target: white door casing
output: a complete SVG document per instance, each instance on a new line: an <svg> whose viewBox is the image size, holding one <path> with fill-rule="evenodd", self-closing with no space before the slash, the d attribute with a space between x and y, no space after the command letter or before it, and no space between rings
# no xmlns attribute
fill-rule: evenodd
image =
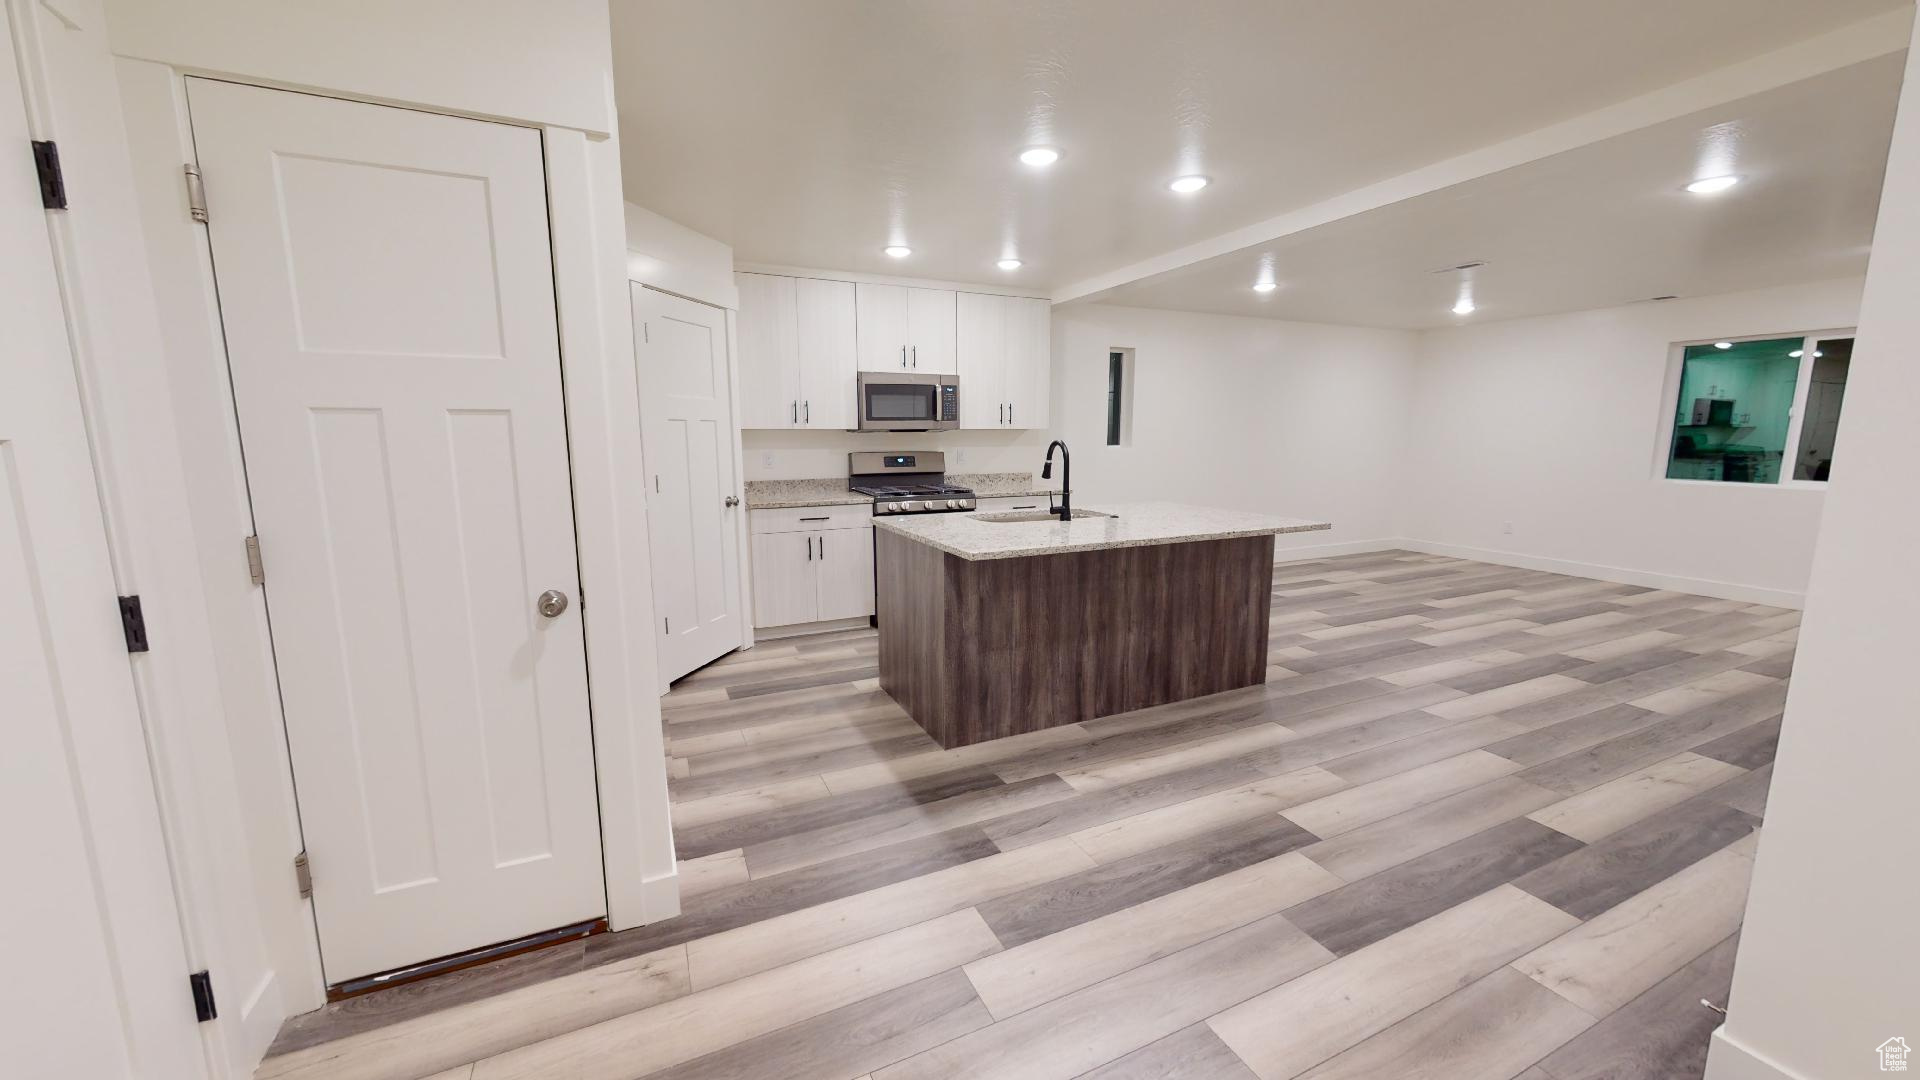
<svg viewBox="0 0 1920 1080"><path fill-rule="evenodd" d="M535 610L543 589L579 597L540 135L528 129L193 78L186 80L197 155L213 207L209 229L257 530L270 570L266 588L327 979L331 983L596 917L606 912L578 603L551 619Z"/></svg>
<svg viewBox="0 0 1920 1080"><path fill-rule="evenodd" d="M0 141L11 150L0 158L0 316L7 340L0 368L0 716L5 717L6 747L0 755L0 843L11 869L0 895L0 951L21 976L0 990L0 1031L8 1075L124 1080L194 1080L209 1074L187 989L188 965L147 752L115 600L115 588L62 302L31 157L10 16L0 8Z"/></svg>
<svg viewBox="0 0 1920 1080"><path fill-rule="evenodd" d="M740 515L725 311L633 284L631 290L645 463L654 482L648 512L656 615L661 619L659 655L662 681L672 681L743 644L738 534Z"/></svg>

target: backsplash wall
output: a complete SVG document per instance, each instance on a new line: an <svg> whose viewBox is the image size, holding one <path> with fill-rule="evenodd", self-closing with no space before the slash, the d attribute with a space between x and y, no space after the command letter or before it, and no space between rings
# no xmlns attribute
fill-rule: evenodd
<svg viewBox="0 0 1920 1080"><path fill-rule="evenodd" d="M1037 475L1052 433L1041 430L1011 431L990 430L902 433L756 429L743 431L744 464L743 475L746 480L789 480L845 477L848 453L858 451L896 451L937 450L945 452L948 473L1022 472Z"/></svg>

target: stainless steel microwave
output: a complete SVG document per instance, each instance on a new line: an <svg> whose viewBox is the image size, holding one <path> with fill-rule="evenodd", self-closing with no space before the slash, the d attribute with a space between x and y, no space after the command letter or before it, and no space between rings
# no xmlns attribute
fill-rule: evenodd
<svg viewBox="0 0 1920 1080"><path fill-rule="evenodd" d="M923 431L957 429L959 425L958 376L863 372L858 375L858 431Z"/></svg>

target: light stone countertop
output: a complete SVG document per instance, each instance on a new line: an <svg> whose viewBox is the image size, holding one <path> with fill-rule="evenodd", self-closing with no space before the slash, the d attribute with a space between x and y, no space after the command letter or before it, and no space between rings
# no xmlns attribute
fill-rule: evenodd
<svg viewBox="0 0 1920 1080"><path fill-rule="evenodd" d="M846 477L787 480L750 480L744 485L747 509L797 508L838 505L856 505L870 503L870 497L849 491ZM974 489L977 496L985 498L1012 497L1034 497L1048 494L1049 488L1036 485L1031 473L986 473L980 474L948 473L947 478L950 483Z"/></svg>
<svg viewBox="0 0 1920 1080"><path fill-rule="evenodd" d="M796 508L822 506L871 504L872 497L849 491L847 478L843 477L794 480L748 480L744 486L748 509Z"/></svg>
<svg viewBox="0 0 1920 1080"><path fill-rule="evenodd" d="M1011 523L986 521L974 514L936 514L875 518L876 525L971 561L1332 529L1332 523L1172 503L1092 504L1075 508L1113 516Z"/></svg>

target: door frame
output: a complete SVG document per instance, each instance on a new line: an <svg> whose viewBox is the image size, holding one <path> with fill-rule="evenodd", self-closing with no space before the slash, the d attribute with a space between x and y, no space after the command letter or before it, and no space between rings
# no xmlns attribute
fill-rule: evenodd
<svg viewBox="0 0 1920 1080"><path fill-rule="evenodd" d="M680 912L658 706L644 492L626 482L627 462L640 460L639 416L621 405L635 401L617 137L597 138L575 129L527 123L542 135L582 604L608 916L614 930L670 918ZM310 905L293 890L290 858L299 848L299 826L263 597L245 575L241 541L253 530L207 232L187 212L181 165L195 160L183 81L190 75L312 94L315 89L182 68L155 61L114 58L115 87L125 119L131 185L138 200L147 273L154 289L170 399L164 425L147 425L137 414L119 425L118 444L130 470L145 439L162 435L176 444L185 469L175 503L200 541L194 551L205 587L207 625L219 657L218 696L229 718L251 717L252 732L232 732L230 751L246 785L227 802L180 784L183 799L200 801L199 814L237 815L254 822L257 834L284 837L286 849L251 854L260 874L285 874L286 892L258 896L289 1014L318 1008L326 999ZM348 93L320 95L390 107L412 107ZM170 832L191 832L194 814L173 816ZM218 213L218 179L208 177L209 200ZM440 107L421 112L463 115Z"/></svg>
<svg viewBox="0 0 1920 1080"><path fill-rule="evenodd" d="M741 499L734 522L737 580L740 611L740 643L735 651L751 650L755 644L751 588L748 516L751 511L746 499L746 482L737 341L737 309L656 286L636 277L629 277L629 311L630 323L637 324L640 319L632 304L633 290L642 289L668 297L714 309L721 315L724 330L725 368L729 389L729 421L733 452L732 492ZM640 369L639 347L636 343L634 362L636 381ZM664 680L659 685L660 696L666 696L671 686ZM637 325L630 325L629 332L638 329Z"/></svg>

